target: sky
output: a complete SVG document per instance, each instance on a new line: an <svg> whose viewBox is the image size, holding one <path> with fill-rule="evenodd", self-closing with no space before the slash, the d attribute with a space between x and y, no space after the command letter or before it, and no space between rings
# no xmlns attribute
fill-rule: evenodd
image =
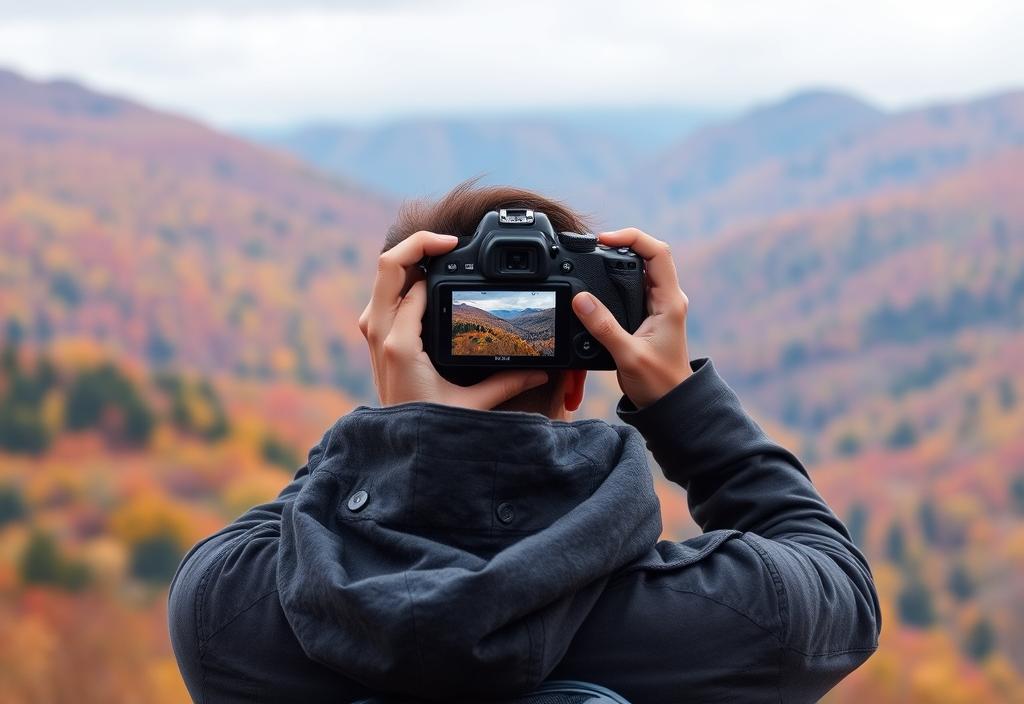
<svg viewBox="0 0 1024 704"><path fill-rule="evenodd" d="M163 0L0 0L0 65L36 78L73 77L99 89L133 97L156 107L175 110L224 127L274 127L315 120L365 123L425 114L512 113L583 107L683 106L727 112L778 98L807 87L840 87L891 109L1024 86L1024 3L1019 0L841 0L722 0L643 2L520 0Z"/></svg>
<svg viewBox="0 0 1024 704"><path fill-rule="evenodd" d="M453 291L453 304L468 304L485 311L504 310L519 310L528 308L543 309L555 307L555 293L551 291L490 291L486 292L468 291Z"/></svg>

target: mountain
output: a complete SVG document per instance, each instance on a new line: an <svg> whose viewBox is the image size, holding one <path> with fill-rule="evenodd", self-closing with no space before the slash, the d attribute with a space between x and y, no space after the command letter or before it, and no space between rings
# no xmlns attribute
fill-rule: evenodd
<svg viewBox="0 0 1024 704"><path fill-rule="evenodd" d="M555 309L525 309L520 314L506 318L468 304L455 304L452 310L453 348L457 354L506 354L519 355L552 354L554 349L555 323Z"/></svg>
<svg viewBox="0 0 1024 704"><path fill-rule="evenodd" d="M452 306L453 325L460 321L472 323L492 328L500 329L509 332L514 332L516 328L513 322L505 317L496 315L494 312L487 311L472 305L463 303L459 303Z"/></svg>
<svg viewBox="0 0 1024 704"><path fill-rule="evenodd" d="M526 309L508 310L494 310L490 311L491 314L500 318L508 320L528 313L540 312L542 309L524 308Z"/></svg>
<svg viewBox="0 0 1024 704"><path fill-rule="evenodd" d="M353 325L372 274L379 238L394 213L395 203L360 187L323 176L296 159L214 131L198 123L64 81L41 83L0 72L0 316L6 335L49 347L86 339L157 368L166 366L263 378L291 378L351 385L351 391L365 392L365 347Z"/></svg>
<svg viewBox="0 0 1024 704"><path fill-rule="evenodd" d="M555 330L555 307L545 309L524 309L520 315L510 319L519 334L529 341L547 340L553 338Z"/></svg>
<svg viewBox="0 0 1024 704"><path fill-rule="evenodd" d="M166 638L163 589L184 548L249 507L275 495L331 420L374 393L356 317L368 295L377 247L397 203L354 181L323 175L293 157L71 82L38 83L0 72L0 622L22 648L0 649L0 681L15 700L186 700ZM1024 305L1023 92L896 112L882 111L841 93L815 90L678 138L645 145L632 171L588 172L585 135L574 149L550 148L587 188L571 203L591 206L606 223L637 223L672 241L689 306L691 356L710 355L759 422L796 452L871 561L884 611L881 649L827 701L1024 701ZM457 339L468 351L550 353L553 324L551 310L492 311L456 306ZM666 538L695 534L683 492L656 475ZM614 374L590 374L583 416L610 417L619 392ZM444 161L421 161L422 176L439 184L453 175ZM635 153L628 134L600 137ZM71 660L42 657L58 641Z"/></svg>
<svg viewBox="0 0 1024 704"><path fill-rule="evenodd" d="M984 159L1005 148L1024 144L1024 91L1011 92L961 104L942 104L888 114L840 92L804 93L754 110L732 121L704 128L580 199L587 208L603 204L602 218L617 225L632 223L674 240L708 239L732 223L752 222L772 214L852 200L899 187L923 184Z"/></svg>
<svg viewBox="0 0 1024 704"><path fill-rule="evenodd" d="M407 119L377 126L358 127L329 123L318 123L275 132L259 131L242 133L295 154L321 169L403 198L441 194L462 180L482 175L485 182L514 184L565 197L601 183L710 119L707 111L654 107L647 109L611 109L549 112L508 117L484 116L473 118L429 118Z"/></svg>
<svg viewBox="0 0 1024 704"><path fill-rule="evenodd" d="M1012 148L928 184L814 210L783 215L727 229L709 246L692 248L681 264L681 280L695 295L691 333L729 370L732 381L755 396L760 408L798 428L814 434L833 418L847 416L869 396L899 396L981 366L1013 376L1021 372L969 349L979 336L1009 341L1024 331L1024 203L1016 195L1024 165L1024 147ZM792 385L811 384L831 378L828 386L796 395ZM798 414L789 403L794 394L810 405ZM937 415L957 409L935 409Z"/></svg>

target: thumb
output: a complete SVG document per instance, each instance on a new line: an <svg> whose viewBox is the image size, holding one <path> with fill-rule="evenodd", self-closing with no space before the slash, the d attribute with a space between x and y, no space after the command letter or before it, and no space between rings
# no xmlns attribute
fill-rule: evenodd
<svg viewBox="0 0 1024 704"><path fill-rule="evenodd" d="M623 358L633 341L633 337L621 326L607 307L589 292L582 292L573 297L572 304L574 312L592 336L608 350L617 363Z"/></svg>
<svg viewBox="0 0 1024 704"><path fill-rule="evenodd" d="M543 371L536 370L532 371L508 371L498 373L472 386L459 390L465 394L463 405L481 410L490 410L523 392L541 385L548 381L548 374Z"/></svg>

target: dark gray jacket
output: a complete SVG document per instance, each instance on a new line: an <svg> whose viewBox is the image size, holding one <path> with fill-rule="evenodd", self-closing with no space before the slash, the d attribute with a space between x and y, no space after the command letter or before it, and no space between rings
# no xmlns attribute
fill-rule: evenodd
<svg viewBox="0 0 1024 704"><path fill-rule="evenodd" d="M469 411L419 402L385 409L359 408L336 422L277 500L254 508L188 553L172 584L169 602L172 643L189 691L197 702L276 701L349 702L381 692L470 701L522 692L549 678L591 681L617 691L637 704L694 701L815 701L874 652L880 625L879 606L868 565L793 455L767 438L709 362L697 362L692 376L654 405L638 411L623 399L617 413L632 428L591 420L563 424L532 414ZM687 490L690 510L705 534L683 542L658 541L663 528L642 439L669 478Z"/></svg>

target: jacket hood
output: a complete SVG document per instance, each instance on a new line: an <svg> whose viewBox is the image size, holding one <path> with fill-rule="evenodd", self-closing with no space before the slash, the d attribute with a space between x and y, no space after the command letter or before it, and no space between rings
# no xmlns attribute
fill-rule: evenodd
<svg viewBox="0 0 1024 704"><path fill-rule="evenodd" d="M534 688L553 671L612 574L649 552L661 533L661 518L642 439L635 430L598 421L556 422L535 414L469 411L419 402L385 409L360 408L338 421L310 457L308 482L283 514L277 577L281 606L306 655L373 689L431 698L505 695Z"/></svg>

